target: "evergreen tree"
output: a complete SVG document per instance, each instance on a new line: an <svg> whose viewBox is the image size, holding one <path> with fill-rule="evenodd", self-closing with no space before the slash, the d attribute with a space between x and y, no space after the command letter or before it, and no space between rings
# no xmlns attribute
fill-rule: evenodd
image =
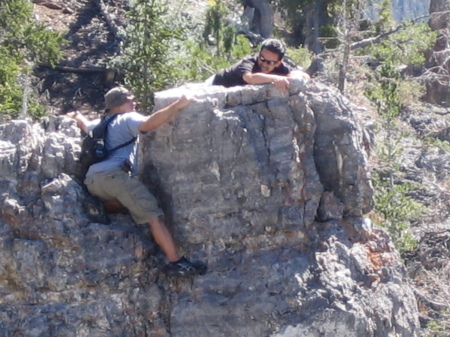
<svg viewBox="0 0 450 337"><path fill-rule="evenodd" d="M390 0L382 0L379 5L378 7L380 8L378 15L378 19L375 26L376 28L376 33L379 34L383 33L388 31L394 27L395 22L392 16L392 1Z"/></svg>
<svg viewBox="0 0 450 337"><path fill-rule="evenodd" d="M40 106L35 98L28 97L30 88L29 79L30 72L36 64L43 63L53 65L57 63L63 54L60 47L65 41L62 34L49 30L42 24L35 22L32 18L32 4L27 0L2 0L0 4L0 112L13 117L17 117L20 111L37 118L45 113L44 107Z"/></svg>
<svg viewBox="0 0 450 337"><path fill-rule="evenodd" d="M214 0L209 2L205 17L204 29L201 36L190 36L186 38L186 42L184 46L185 52L180 54L176 61L176 68L180 70L180 74L183 79L187 81L203 81L218 70L226 67L252 52L250 44L247 38L242 35L237 35L235 28L233 26L225 24L228 11L222 0Z"/></svg>
<svg viewBox="0 0 450 337"><path fill-rule="evenodd" d="M377 43L363 50L382 63L375 71L369 73L369 82L366 88L366 95L375 105L382 120L380 129L384 131L384 137L377 142L378 161L383 164L378 171L374 172L375 198L375 211L383 216L380 225L386 228L391 235L392 239L398 250L402 252L412 249L416 243L412 236L408 232L410 222L418 218L424 211L424 206L410 197L415 187L404 183L401 178L402 173L400 169L403 147L401 146L402 136L398 126L398 119L404 105L418 100L420 95L420 84L409 79L401 73L399 69L401 64L416 65L423 64L425 60L424 53L432 44L435 40L435 36L425 24L404 23L393 33ZM390 21L387 12L380 19L382 23L376 26L384 30L389 29Z"/></svg>
<svg viewBox="0 0 450 337"><path fill-rule="evenodd" d="M216 46L216 55L220 57L224 41L229 50L232 43L233 30L230 35L230 29L225 32L224 18L228 12L225 6L221 0L215 0L212 4L207 7L205 25L203 36L207 44L211 34L214 38L214 42ZM226 43L224 38L226 37Z"/></svg>
<svg viewBox="0 0 450 337"><path fill-rule="evenodd" d="M348 65L351 51L350 48L352 41L359 33L360 22L363 16L363 11L366 4L366 0L344 0L342 4L335 7L334 12L338 13L336 21L337 25L338 38L340 42L342 51L340 56L341 58L339 67L338 88L341 92L344 92Z"/></svg>
<svg viewBox="0 0 450 337"><path fill-rule="evenodd" d="M126 31L126 39L123 46L123 54L115 61L124 72L126 83L130 86L134 93L138 102L143 110L151 110L154 100L154 92L166 88L174 76L174 70L170 65L173 55L170 55L170 46L172 39L181 39L181 33L180 29L171 26L170 20L167 20L168 7L166 2L159 0L136 0L131 4L131 8L127 15L129 21Z"/></svg>

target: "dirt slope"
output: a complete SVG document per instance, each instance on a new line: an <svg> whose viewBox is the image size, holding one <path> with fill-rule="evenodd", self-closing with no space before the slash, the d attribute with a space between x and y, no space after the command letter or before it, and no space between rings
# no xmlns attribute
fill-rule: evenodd
<svg viewBox="0 0 450 337"><path fill-rule="evenodd" d="M36 0L34 4L34 15L38 21L46 24L52 29L64 32L68 42L63 48L65 55L60 64L54 69L43 66L36 70L37 82L37 87L42 99L50 108L51 113L59 114L69 109L76 108L84 112L91 112L103 109L103 95L113 83L107 80L105 70L109 59L118 52L119 39L110 24L117 26L123 23L123 13L121 9L125 7L125 1L109 1L107 6L100 0L91 1L87 0L47 1Z"/></svg>

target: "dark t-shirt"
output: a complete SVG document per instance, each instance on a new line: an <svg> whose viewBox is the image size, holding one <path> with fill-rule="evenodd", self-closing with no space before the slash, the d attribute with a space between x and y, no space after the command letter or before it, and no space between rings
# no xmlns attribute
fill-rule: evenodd
<svg viewBox="0 0 450 337"><path fill-rule="evenodd" d="M253 55L245 58L233 65L227 68L220 70L215 76L213 81L213 85L221 85L226 87L230 87L244 85L248 84L243 80L243 75L248 72L255 73L262 72L257 62L258 54ZM280 66L274 69L270 74L273 74L287 76L294 68L287 65L282 62Z"/></svg>

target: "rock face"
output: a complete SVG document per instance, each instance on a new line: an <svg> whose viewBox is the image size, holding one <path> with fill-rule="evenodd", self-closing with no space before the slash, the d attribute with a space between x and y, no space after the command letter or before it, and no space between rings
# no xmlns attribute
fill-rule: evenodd
<svg viewBox="0 0 450 337"><path fill-rule="evenodd" d="M429 13L430 1L434 0L391 0L392 8L392 17L398 24L406 20L412 20L421 17L425 16ZM370 18L375 19L378 17L379 9L381 1L378 0L373 3L367 4L368 9L368 14Z"/></svg>
<svg viewBox="0 0 450 337"><path fill-rule="evenodd" d="M393 17L397 22L401 22L405 20L417 18L428 14L429 6L431 0L392 0Z"/></svg>
<svg viewBox="0 0 450 337"><path fill-rule="evenodd" d="M199 98L169 123L141 138L141 177L158 198L182 252L208 262L209 271L205 276L185 279L170 279L160 271L165 259L152 241L147 228L135 226L127 214L105 214L99 202L87 194L76 175L80 136L73 121L64 117L53 118L39 124L21 120L1 125L0 156L1 190L0 249L0 335L5 336L270 336L274 337L307 336L420 336L417 305L400 259L386 234L361 215L372 209L372 190L367 169L366 137L355 115L355 108L335 90L299 81L292 83L291 93L279 93L272 85L225 89L192 84L157 94L157 108L166 105L187 90Z"/></svg>

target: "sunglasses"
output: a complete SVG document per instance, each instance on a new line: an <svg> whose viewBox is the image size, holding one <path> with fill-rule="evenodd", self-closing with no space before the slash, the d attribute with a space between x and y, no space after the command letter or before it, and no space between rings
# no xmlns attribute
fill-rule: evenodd
<svg viewBox="0 0 450 337"><path fill-rule="evenodd" d="M260 53L259 58L261 61L266 63L271 66L275 65L278 61L268 60L265 58L264 58Z"/></svg>

